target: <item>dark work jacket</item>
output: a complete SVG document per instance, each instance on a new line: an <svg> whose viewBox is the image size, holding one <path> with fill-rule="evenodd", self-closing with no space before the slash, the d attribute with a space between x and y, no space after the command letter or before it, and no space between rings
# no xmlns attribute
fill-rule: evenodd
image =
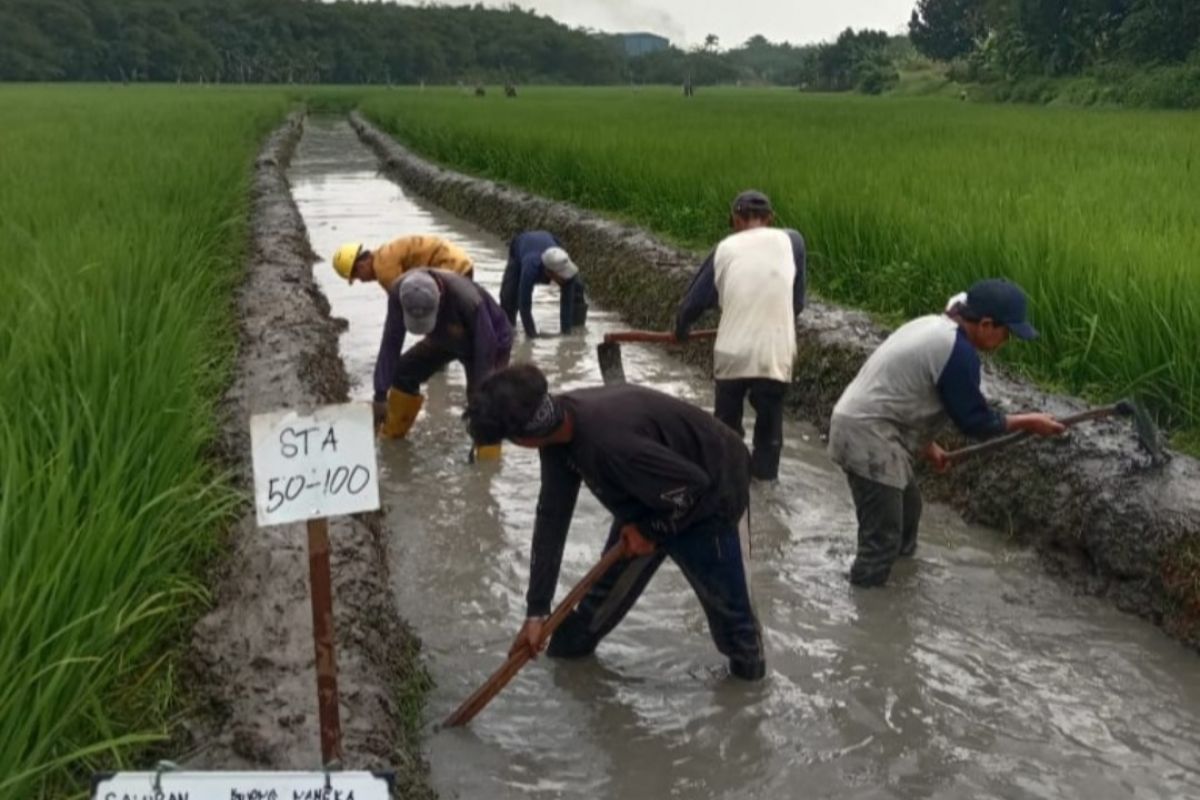
<svg viewBox="0 0 1200 800"><path fill-rule="evenodd" d="M749 452L740 437L706 411L662 392L630 385L583 389L558 396L575 427L570 443L540 447L541 485L534 531L527 608L529 616L548 614L557 582L565 541L582 481L620 524L634 523L646 538L656 542L686 532L701 522L717 518L736 525L749 505Z"/></svg>
<svg viewBox="0 0 1200 800"><path fill-rule="evenodd" d="M438 284L441 292L435 327L425 338L451 351L467 368L468 391L473 390L490 372L506 363L513 341L512 330L503 312L487 291L466 277L447 271L429 269L429 273ZM388 290L388 310L374 375L375 401L384 402L400 359L406 333L399 296L403 277Z"/></svg>
<svg viewBox="0 0 1200 800"><path fill-rule="evenodd" d="M538 335L532 314L532 298L535 285L553 283L541 262L542 254L548 249L563 246L550 232L537 230L520 233L510 241L508 259L502 281L500 293L500 303L510 323L515 327L518 311L525 334L530 337ZM576 321L576 308L582 280L577 276L561 285L560 304L560 331L564 334L569 333Z"/></svg>

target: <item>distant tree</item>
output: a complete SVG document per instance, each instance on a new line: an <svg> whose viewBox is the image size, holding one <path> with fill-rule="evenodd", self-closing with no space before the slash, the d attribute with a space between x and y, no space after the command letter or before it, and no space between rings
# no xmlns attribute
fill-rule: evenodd
<svg viewBox="0 0 1200 800"><path fill-rule="evenodd" d="M1117 37L1121 54L1133 61L1144 63L1166 63L1183 61L1192 53L1200 54L1200 3L1195 0L1135 0L1131 9L1122 21Z"/></svg>
<svg viewBox="0 0 1200 800"><path fill-rule="evenodd" d="M482 7L410 6L379 2L291 0L1 0L0 5L0 80L69 80L402 83L451 80L462 75L476 75L488 81L531 80L565 83L613 83L623 79L627 60L621 48L611 40L571 28L513 5L503 9Z"/></svg>
<svg viewBox="0 0 1200 800"><path fill-rule="evenodd" d="M608 84L630 81L681 84L690 73L696 86L735 81L800 85L816 89L882 91L895 77L895 65L912 59L908 44L879 32L846 30L834 42L802 47L773 43L760 34L725 52L716 34L708 34L693 53L671 48L642 56L626 56L621 38L572 28L520 7L456 6L339 0L0 0L0 80L410 83L445 82ZM917 0L910 26L912 45L924 56L944 60L966 57L979 74L1014 78L1036 74L1075 74L1097 65L1119 61L1127 67L1200 61L1200 0Z"/></svg>
<svg viewBox="0 0 1200 800"><path fill-rule="evenodd" d="M0 9L0 79L28 81L53 80L63 78L64 68L58 60L54 45L31 20L20 15L17 9Z"/></svg>
<svg viewBox="0 0 1200 800"><path fill-rule="evenodd" d="M754 35L740 47L726 51L723 55L737 70L739 79L750 82L799 85L798 74L804 61L804 55L812 47L794 47L788 43L774 44L761 35Z"/></svg>
<svg viewBox="0 0 1200 800"><path fill-rule="evenodd" d="M986 35L986 20L983 0L918 0L909 22L909 33L912 43L921 54L936 60L949 61L969 54Z"/></svg>
<svg viewBox="0 0 1200 800"><path fill-rule="evenodd" d="M856 31L847 27L834 43L818 45L807 63L807 71L800 83L814 89L825 91L846 91L854 89L878 94L899 80L897 71L887 54L892 41L885 32L868 30Z"/></svg>

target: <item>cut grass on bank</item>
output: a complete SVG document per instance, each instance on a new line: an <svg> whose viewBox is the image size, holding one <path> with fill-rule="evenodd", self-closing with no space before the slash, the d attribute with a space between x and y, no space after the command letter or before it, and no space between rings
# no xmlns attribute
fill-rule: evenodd
<svg viewBox="0 0 1200 800"><path fill-rule="evenodd" d="M446 164L627 219L690 246L705 250L726 233L727 203L738 190L754 185L772 195L781 222L801 229L810 243L812 284L827 297L900 319L939 310L949 296L982 276L1008 276L1029 290L1042 342L1008 347L1003 356L1051 387L1106 400L1133 393L1146 401L1192 450L1200 443L1200 230L1195 221L1200 163L1200 114L979 105L941 98L870 98L807 95L785 90L706 89L686 101L673 89L522 89L518 99L470 96L450 90L372 92L364 96L362 109L369 117L423 154Z"/></svg>
<svg viewBox="0 0 1200 800"><path fill-rule="evenodd" d="M204 455L214 436L214 406L231 366L236 326L231 317L231 292L241 272L249 168L260 141L287 110L282 92L168 88L0 86L0 247L4 288L0 295L0 635L0 797L30 797L81 794L90 770L126 767L126 753L167 737L175 707L178 651L205 593L199 572L235 499Z"/></svg>

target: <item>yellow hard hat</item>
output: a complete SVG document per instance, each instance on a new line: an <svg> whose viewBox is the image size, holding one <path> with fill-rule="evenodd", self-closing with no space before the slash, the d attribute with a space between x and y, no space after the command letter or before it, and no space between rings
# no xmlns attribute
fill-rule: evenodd
<svg viewBox="0 0 1200 800"><path fill-rule="evenodd" d="M343 278L349 281L353 279L352 273L353 267L364 246L359 242L345 243L334 253L332 261L333 269Z"/></svg>

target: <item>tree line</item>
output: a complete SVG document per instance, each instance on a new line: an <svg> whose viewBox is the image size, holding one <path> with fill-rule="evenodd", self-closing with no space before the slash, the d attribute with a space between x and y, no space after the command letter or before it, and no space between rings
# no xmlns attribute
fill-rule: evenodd
<svg viewBox="0 0 1200 800"><path fill-rule="evenodd" d="M812 91L841 91L856 90L868 93L878 93L893 85L900 78L896 65L915 53L906 37L892 37L882 31L863 30L857 31L848 28L833 42L801 46L772 43L761 35L754 36L738 47L722 52L717 51L714 36L705 47L689 51L671 48L643 56L630 62L628 68L631 79L644 83L672 83L681 75L700 85L737 82L793 86Z"/></svg>
<svg viewBox="0 0 1200 800"><path fill-rule="evenodd" d="M1136 69L1187 64L1200 67L1200 3L1196 0L918 0L908 28L913 45L928 57L943 61L963 61L974 78L1016 78L1033 75L1054 76L1077 75L1089 70L1112 65Z"/></svg>
<svg viewBox="0 0 1200 800"><path fill-rule="evenodd" d="M609 83L621 80L625 58L611 43L520 8L407 6L391 3L321 2L317 0L3 0L0 4L0 80L193 81L232 83L403 83L496 80L536 80L566 83Z"/></svg>
<svg viewBox="0 0 1200 800"><path fill-rule="evenodd" d="M673 47L638 57L628 57L618 36L571 28L521 7L447 6L307 0L0 0L0 80L47 81L170 81L236 83L316 83L383 84L500 82L590 84L691 82L697 85L740 82L799 86L820 90L880 90L896 77L890 60L898 42L881 32L847 30L835 43L798 47L756 36L736 48L721 51L717 37L710 34L703 46L685 50Z"/></svg>

